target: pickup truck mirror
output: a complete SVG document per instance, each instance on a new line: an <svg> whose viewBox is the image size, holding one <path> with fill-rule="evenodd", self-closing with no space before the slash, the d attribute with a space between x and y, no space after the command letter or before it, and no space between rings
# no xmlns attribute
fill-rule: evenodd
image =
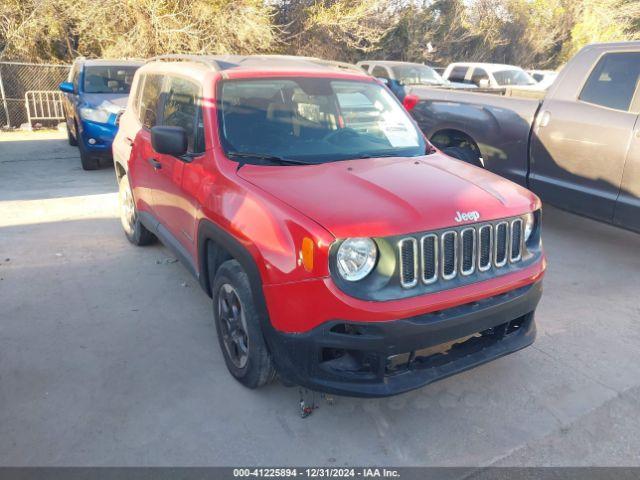
<svg viewBox="0 0 640 480"><path fill-rule="evenodd" d="M188 141L185 129L183 127L165 126L156 126L151 128L151 141L153 149L158 153L176 156L181 156L187 153L188 145Z"/></svg>
<svg viewBox="0 0 640 480"><path fill-rule="evenodd" d="M484 79L480 79L478 85L479 88L488 88L490 87L490 83L488 79L482 78Z"/></svg>
<svg viewBox="0 0 640 480"><path fill-rule="evenodd" d="M74 86L72 82L63 82L59 84L59 88L62 92L71 94L75 93L74 88Z"/></svg>

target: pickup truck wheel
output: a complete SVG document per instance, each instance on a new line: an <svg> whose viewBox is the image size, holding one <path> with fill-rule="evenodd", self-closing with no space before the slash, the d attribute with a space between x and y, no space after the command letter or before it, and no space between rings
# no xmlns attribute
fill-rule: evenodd
<svg viewBox="0 0 640 480"><path fill-rule="evenodd" d="M138 217L134 199L128 179L127 175L123 175L119 183L119 204L121 224L126 235L129 241L135 245L140 246L151 244L155 241L155 237L140 221Z"/></svg>
<svg viewBox="0 0 640 480"><path fill-rule="evenodd" d="M441 150L446 154L450 156L466 162L479 167L484 168L477 154L472 150L467 148L459 147L448 147Z"/></svg>
<svg viewBox="0 0 640 480"><path fill-rule="evenodd" d="M275 377L275 370L270 355L263 337L256 310L251 289L247 275L236 260L228 260L220 266L213 281L213 314L220 346L228 369L235 379L247 387L253 389L264 385L272 381Z"/></svg>
<svg viewBox="0 0 640 480"><path fill-rule="evenodd" d="M76 137L72 134L70 129L68 123L65 122L66 126L66 129L68 138L68 142L70 146L78 146L78 142Z"/></svg>
<svg viewBox="0 0 640 480"><path fill-rule="evenodd" d="M78 143L82 168L85 170L94 170L98 169L100 165L99 163L99 159L91 155L86 149L82 140L81 139Z"/></svg>

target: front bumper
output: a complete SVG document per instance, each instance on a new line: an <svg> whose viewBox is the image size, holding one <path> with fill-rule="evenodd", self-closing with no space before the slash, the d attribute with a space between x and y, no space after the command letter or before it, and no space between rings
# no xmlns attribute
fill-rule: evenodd
<svg viewBox="0 0 640 480"><path fill-rule="evenodd" d="M268 337L271 353L281 376L290 381L312 389L337 394L362 397L384 397L412 390L524 348L534 342L535 334L534 312L542 293L542 282L538 282L497 295L460 306L404 319L381 322L348 322L334 319L304 333L284 333L273 330Z"/></svg>
<svg viewBox="0 0 640 480"><path fill-rule="evenodd" d="M111 155L112 143L119 128L113 123L100 123L87 120L81 119L80 124L80 138L83 143L84 148L89 152L97 154ZM89 143L89 139L94 139L95 143L93 144Z"/></svg>

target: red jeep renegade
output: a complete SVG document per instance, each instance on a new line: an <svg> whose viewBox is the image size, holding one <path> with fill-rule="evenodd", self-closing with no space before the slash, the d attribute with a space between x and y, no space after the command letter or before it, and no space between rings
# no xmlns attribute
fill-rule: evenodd
<svg viewBox="0 0 640 480"><path fill-rule="evenodd" d="M385 86L352 66L315 59L278 56L216 57L165 56L149 60L135 75L132 91L113 148L120 195L122 225L130 242L141 246L158 238L180 258L213 300L213 316L224 358L231 374L249 388L261 386L278 374L287 381L318 390L354 396L385 396L413 389L526 347L535 337L534 311L542 293L541 280L546 266L540 239L540 202L535 195L509 181L444 155L429 144L406 111Z"/></svg>

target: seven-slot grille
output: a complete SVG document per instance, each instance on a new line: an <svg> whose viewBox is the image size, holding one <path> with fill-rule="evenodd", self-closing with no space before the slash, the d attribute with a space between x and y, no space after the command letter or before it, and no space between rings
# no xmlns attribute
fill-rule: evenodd
<svg viewBox="0 0 640 480"><path fill-rule="evenodd" d="M426 285L432 284L440 280L449 281L459 275L468 276L476 272L486 272L492 268L497 269L522 260L523 222L521 217L488 224L477 224L414 237L407 237L400 240L398 244L400 283L405 288L415 287L419 281Z"/></svg>

